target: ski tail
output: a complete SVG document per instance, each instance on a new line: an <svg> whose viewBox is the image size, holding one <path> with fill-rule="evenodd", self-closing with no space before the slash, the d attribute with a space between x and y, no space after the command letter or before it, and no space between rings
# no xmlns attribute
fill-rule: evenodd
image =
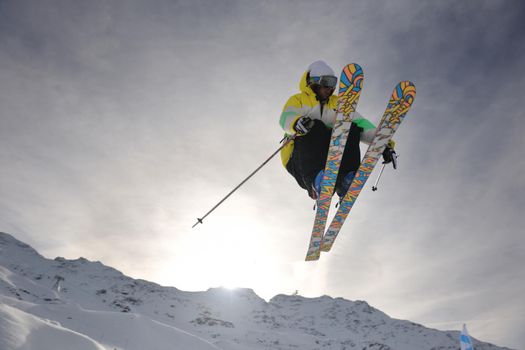
<svg viewBox="0 0 525 350"><path fill-rule="evenodd" d="M338 96L337 113L336 120L332 132L324 174L321 184L321 190L317 202L317 209L314 224L306 257L306 261L319 260L321 243L328 215L341 161L354 114L360 95L364 76L362 68L358 64L352 63L344 67L341 73L339 84Z"/></svg>
<svg viewBox="0 0 525 350"><path fill-rule="evenodd" d="M416 94L416 89L414 84L409 81L403 81L396 85L392 93L390 100L378 126L374 139L366 152L346 195L341 202L339 208L321 242L321 250L325 252L330 250L341 228L354 204L380 157L388 142L392 137L412 105Z"/></svg>

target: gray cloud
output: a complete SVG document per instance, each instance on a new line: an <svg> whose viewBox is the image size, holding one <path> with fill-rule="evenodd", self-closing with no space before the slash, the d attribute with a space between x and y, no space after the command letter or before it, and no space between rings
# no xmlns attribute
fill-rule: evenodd
<svg viewBox="0 0 525 350"><path fill-rule="evenodd" d="M524 245L521 235L524 181L519 174L525 167L522 157L524 124L521 109L521 91L525 90L522 58L525 51L522 1L404 1L332 2L330 6L316 2L160 1L122 4L18 1L0 3L0 160L3 166L0 181L0 228L26 241L47 256L85 257L110 264L129 274L185 289L203 289L223 282L245 283L267 298L278 293L326 294L366 300L389 314L441 328L458 328L466 321L474 337L517 348L525 340L518 330L524 327L523 279ZM297 81L310 62L322 58L336 69L353 60L365 68L365 86L358 109L376 123L396 81L411 78L419 88L415 104L397 135L400 170L387 169L378 192L363 192L332 252L315 264L302 263L313 218L311 204L276 158L194 231L189 229L196 217L204 213L275 150L282 135L276 120L287 97L297 91Z"/></svg>

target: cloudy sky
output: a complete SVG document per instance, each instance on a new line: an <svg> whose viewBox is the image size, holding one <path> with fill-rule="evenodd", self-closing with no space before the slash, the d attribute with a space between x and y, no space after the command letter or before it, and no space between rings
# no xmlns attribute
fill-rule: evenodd
<svg viewBox="0 0 525 350"><path fill-rule="evenodd" d="M214 286L249 287L267 300L278 293L341 297L366 301L395 318L409 319L437 329L460 329L464 321L475 338L517 348L525 347L525 239L523 235L525 203L524 116L525 66L525 2L517 0L467 1L247 1L0 1L0 230L14 235L47 256L99 260L131 276L186 290L203 290ZM277 120L284 102L297 90L298 80L308 65L321 58L338 70L348 62L359 62L365 70L365 83L358 110L373 122L378 122L393 87L399 80L413 80L418 90L414 106L396 135L399 170L386 169L378 191L364 190L332 250L317 262L303 262L314 217L312 202L275 158L198 227L191 229L192 224L278 148L282 133Z"/></svg>

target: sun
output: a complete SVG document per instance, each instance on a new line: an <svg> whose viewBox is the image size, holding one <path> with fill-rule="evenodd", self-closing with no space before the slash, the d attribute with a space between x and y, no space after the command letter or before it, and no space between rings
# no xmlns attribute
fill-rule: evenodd
<svg viewBox="0 0 525 350"><path fill-rule="evenodd" d="M239 286L233 283L228 283L221 285L221 287L232 291L237 289L240 288Z"/></svg>
<svg viewBox="0 0 525 350"><path fill-rule="evenodd" d="M206 226L202 225L198 226L198 230L192 231L188 234L181 235L166 245L171 248L165 271L171 275L170 279L177 280L179 284L187 286L191 285L190 289L204 289L221 286L227 289L246 288L251 288L255 285L263 283L261 269L263 265L267 267L272 265L267 263L267 253L273 248L268 245L266 236L259 227L236 216L218 216Z"/></svg>

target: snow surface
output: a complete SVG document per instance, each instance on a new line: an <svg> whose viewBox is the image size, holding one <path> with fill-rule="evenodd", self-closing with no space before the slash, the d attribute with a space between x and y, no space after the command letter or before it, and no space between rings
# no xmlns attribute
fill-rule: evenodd
<svg viewBox="0 0 525 350"><path fill-rule="evenodd" d="M133 279L110 267L84 259L70 260L59 258L52 260L44 258L28 245L5 233L0 233L0 350L26 349L49 350L64 349L87 350L105 350L182 349L200 350L325 349L416 350L459 349L459 332L433 330L408 321L393 319L362 301L353 301L325 296L317 298L307 298L300 296L277 295L268 302L259 297L251 289L235 289L214 288L204 292L187 292L146 281ZM472 339L476 350L506 349Z"/></svg>

